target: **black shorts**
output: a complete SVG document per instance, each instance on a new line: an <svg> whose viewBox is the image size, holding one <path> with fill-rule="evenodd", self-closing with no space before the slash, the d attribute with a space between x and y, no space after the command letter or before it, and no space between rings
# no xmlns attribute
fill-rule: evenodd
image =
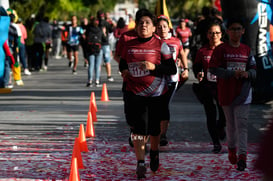
<svg viewBox="0 0 273 181"><path fill-rule="evenodd" d="M161 113L162 119L163 120L170 120L170 113L169 106L172 99L175 93L177 86L177 82L173 82L168 85L168 90L163 96L164 100L163 105L163 109Z"/></svg>
<svg viewBox="0 0 273 181"><path fill-rule="evenodd" d="M128 125L131 127L133 134L158 136L160 133L160 122L162 119L161 113L163 108L163 96L154 97L150 97L138 96L130 92L126 91L124 93L124 103L125 115Z"/></svg>
<svg viewBox="0 0 273 181"><path fill-rule="evenodd" d="M183 49L189 49L190 47L190 42L188 41L187 41L183 43L182 41Z"/></svg>
<svg viewBox="0 0 273 181"><path fill-rule="evenodd" d="M63 46L67 47L67 41L62 41L61 45L62 43L62 47Z"/></svg>
<svg viewBox="0 0 273 181"><path fill-rule="evenodd" d="M71 45L67 44L67 52L72 52L73 51L74 52L79 51L79 45Z"/></svg>
<svg viewBox="0 0 273 181"><path fill-rule="evenodd" d="M51 48L51 46L52 48L51 43L46 43L45 46L47 50Z"/></svg>

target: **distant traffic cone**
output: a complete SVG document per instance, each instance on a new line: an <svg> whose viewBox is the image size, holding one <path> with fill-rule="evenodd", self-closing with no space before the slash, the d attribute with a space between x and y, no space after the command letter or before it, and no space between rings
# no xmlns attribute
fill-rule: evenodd
<svg viewBox="0 0 273 181"><path fill-rule="evenodd" d="M79 139L80 151L84 152L88 152L88 147L87 145L85 133L84 129L84 125L82 124L80 124L79 136L78 137Z"/></svg>
<svg viewBox="0 0 273 181"><path fill-rule="evenodd" d="M83 163L80 149L79 138L75 138L73 150L72 155L72 160L73 162L73 158L77 158L77 164L79 169L84 169L84 167Z"/></svg>
<svg viewBox="0 0 273 181"><path fill-rule="evenodd" d="M72 157L71 166L69 180L70 181L80 181L80 176L78 168L77 159L75 156L73 159Z"/></svg>
<svg viewBox="0 0 273 181"><path fill-rule="evenodd" d="M95 109L97 113L97 107L96 103L95 94L94 92L91 92L90 101L89 107L89 111L91 111L93 105L94 108L95 108ZM92 105L93 102L95 104Z"/></svg>
<svg viewBox="0 0 273 181"><path fill-rule="evenodd" d="M88 112L88 115L86 127L86 136L87 138L91 137L95 137L94 127L93 124L92 117L92 113L90 112Z"/></svg>
<svg viewBox="0 0 273 181"><path fill-rule="evenodd" d="M103 84L103 85L101 97L101 101L109 101L107 87L106 88L106 83Z"/></svg>

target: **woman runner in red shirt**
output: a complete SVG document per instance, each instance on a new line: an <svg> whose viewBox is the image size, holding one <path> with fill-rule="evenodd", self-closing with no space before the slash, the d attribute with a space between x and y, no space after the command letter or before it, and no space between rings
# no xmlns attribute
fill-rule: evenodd
<svg viewBox="0 0 273 181"><path fill-rule="evenodd" d="M171 32L170 34L169 19L164 15L159 15L157 19L157 34L159 38L166 42L173 54L173 58L177 66L181 66L181 67L184 71L182 72L182 76L183 80L188 78L188 70L189 72L187 58L184 52L182 42L177 38L172 36ZM177 69L177 73L173 75L169 76L167 76L168 90L169 91L165 94L166 100L165 104L166 108L165 111L166 111L161 122L161 131L160 142L160 146L166 146L168 143L167 137L166 135L169 123L170 117L169 103L170 103L173 96L177 88L178 83L179 79L179 73Z"/></svg>
<svg viewBox="0 0 273 181"><path fill-rule="evenodd" d="M162 113L162 103L165 101L163 96L167 90L167 84L165 80L165 76L174 74L177 72L170 48L165 43L154 36L156 18L152 13L145 9L140 9L141 13L137 13L136 22L136 30L138 37L127 42L120 61L119 68L123 78L126 83L124 94L124 98L125 114L127 122L131 128L134 147L137 160L137 166L136 173L139 178L145 178L146 169L145 164L145 137L150 135L151 148L150 149L150 167L153 172L157 171L159 164L159 148L160 126L160 122L162 119L161 111Z"/></svg>

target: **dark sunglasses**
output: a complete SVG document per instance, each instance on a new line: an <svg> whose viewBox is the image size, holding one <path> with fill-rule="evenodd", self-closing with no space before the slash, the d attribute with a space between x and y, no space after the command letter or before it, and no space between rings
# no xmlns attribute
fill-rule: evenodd
<svg viewBox="0 0 273 181"><path fill-rule="evenodd" d="M217 35L221 34L221 32L208 32L209 35Z"/></svg>

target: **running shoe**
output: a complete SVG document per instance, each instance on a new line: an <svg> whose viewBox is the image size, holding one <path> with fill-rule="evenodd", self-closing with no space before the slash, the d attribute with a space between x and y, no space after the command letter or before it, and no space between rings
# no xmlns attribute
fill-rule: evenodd
<svg viewBox="0 0 273 181"><path fill-rule="evenodd" d="M16 85L21 86L25 85L24 84L22 80L17 80L15 81Z"/></svg>
<svg viewBox="0 0 273 181"><path fill-rule="evenodd" d="M159 152L157 149L156 151L150 150L150 167L153 172L156 172L158 170L159 166Z"/></svg>
<svg viewBox="0 0 273 181"><path fill-rule="evenodd" d="M9 83L8 85L5 85L5 88L11 88L9 89L13 88L13 84Z"/></svg>
<svg viewBox="0 0 273 181"><path fill-rule="evenodd" d="M31 75L31 72L27 69L25 69L24 72L25 75Z"/></svg>
<svg viewBox="0 0 273 181"><path fill-rule="evenodd" d="M247 166L246 163L246 155L244 154L240 154L239 157L239 161L237 163L237 170L240 171L244 171Z"/></svg>
<svg viewBox="0 0 273 181"><path fill-rule="evenodd" d="M160 137L160 146L164 146L168 145L168 141L166 135L164 134L163 133Z"/></svg>
<svg viewBox="0 0 273 181"><path fill-rule="evenodd" d="M96 81L95 84L96 87L102 87L102 83L101 85L99 81Z"/></svg>
<svg viewBox="0 0 273 181"><path fill-rule="evenodd" d="M216 154L220 153L222 148L223 147L219 144L215 144L213 149L212 152Z"/></svg>
<svg viewBox="0 0 273 181"><path fill-rule="evenodd" d="M137 164L136 172L138 179L146 178L145 174L146 172L146 167L144 162L141 162Z"/></svg>
<svg viewBox="0 0 273 181"><path fill-rule="evenodd" d="M228 158L231 164L236 164L237 162L236 148L228 148Z"/></svg>
<svg viewBox="0 0 273 181"><path fill-rule="evenodd" d="M72 68L73 66L73 62L71 61L69 61L68 67Z"/></svg>
<svg viewBox="0 0 273 181"><path fill-rule="evenodd" d="M87 82L86 87L92 87L92 82Z"/></svg>
<svg viewBox="0 0 273 181"><path fill-rule="evenodd" d="M108 76L107 79L109 82L113 82L114 80L114 78L110 76Z"/></svg>
<svg viewBox="0 0 273 181"><path fill-rule="evenodd" d="M77 71L73 69L72 72L73 75L77 75Z"/></svg>

